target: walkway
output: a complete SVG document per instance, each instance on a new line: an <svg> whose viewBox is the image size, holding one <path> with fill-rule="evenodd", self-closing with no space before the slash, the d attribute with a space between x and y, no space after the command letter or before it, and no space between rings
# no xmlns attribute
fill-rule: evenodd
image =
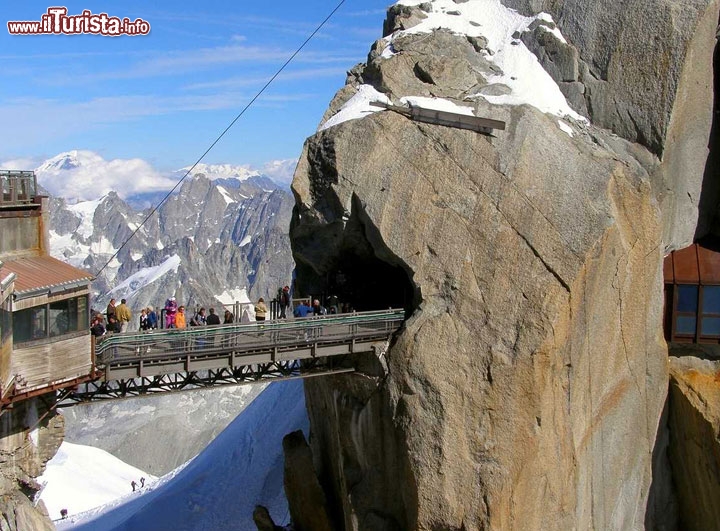
<svg viewBox="0 0 720 531"><path fill-rule="evenodd" d="M266 321L262 323L253 323L152 331L144 333L117 334L105 337L97 343L95 351L96 364L101 377L97 380L80 386L64 397L63 401L72 403L153 393L242 383L277 378L293 378L354 371L354 367L345 363L348 354L381 350L403 323L405 315L402 309L387 310L339 315L329 315L303 319Z"/></svg>

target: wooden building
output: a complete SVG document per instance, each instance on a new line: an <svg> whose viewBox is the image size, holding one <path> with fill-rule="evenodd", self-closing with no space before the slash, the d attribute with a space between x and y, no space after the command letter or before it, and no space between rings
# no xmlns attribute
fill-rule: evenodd
<svg viewBox="0 0 720 531"><path fill-rule="evenodd" d="M0 396L3 404L46 393L90 379L94 372L92 342L89 330L89 286L93 276L48 255L47 198L36 194L37 187L34 172L0 172L0 264L0 331L2 339L0 354Z"/></svg>

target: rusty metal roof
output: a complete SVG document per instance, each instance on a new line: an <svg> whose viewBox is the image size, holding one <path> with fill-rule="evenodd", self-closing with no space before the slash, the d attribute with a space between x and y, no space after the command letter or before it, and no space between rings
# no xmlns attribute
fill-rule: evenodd
<svg viewBox="0 0 720 531"><path fill-rule="evenodd" d="M48 289L66 286L70 287L79 283L89 283L93 278L91 274L54 258L49 256L25 258L4 262L2 268L3 273L13 273L17 275L14 288L15 293L19 294L47 288Z"/></svg>
<svg viewBox="0 0 720 531"><path fill-rule="evenodd" d="M683 249L674 251L665 258L663 266L665 283L686 284L720 284L720 249L716 245L697 243Z"/></svg>

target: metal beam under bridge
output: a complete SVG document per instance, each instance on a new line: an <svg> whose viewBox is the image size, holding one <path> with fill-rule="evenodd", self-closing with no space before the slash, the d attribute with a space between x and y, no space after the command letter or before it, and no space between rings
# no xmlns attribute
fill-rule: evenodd
<svg viewBox="0 0 720 531"><path fill-rule="evenodd" d="M212 387L224 385L352 372L354 368L345 363L349 354L375 352L385 348L392 336L402 325L405 315L402 309L321 316L302 319L266 321L254 323L196 327L110 335L97 342L95 349L96 364L102 376L98 379L60 393L61 407L89 401Z"/></svg>

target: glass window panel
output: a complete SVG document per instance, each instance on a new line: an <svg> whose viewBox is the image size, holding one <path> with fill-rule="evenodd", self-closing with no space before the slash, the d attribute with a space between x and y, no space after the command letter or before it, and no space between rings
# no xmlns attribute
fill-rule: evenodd
<svg viewBox="0 0 720 531"><path fill-rule="evenodd" d="M75 330L87 330L89 327L88 302L88 296L82 296L77 298L77 320Z"/></svg>
<svg viewBox="0 0 720 531"><path fill-rule="evenodd" d="M47 336L45 328L46 320L46 308L43 306L14 312L13 317L13 340L15 344L36 339L41 339Z"/></svg>
<svg viewBox="0 0 720 531"><path fill-rule="evenodd" d="M720 286L703 286L703 306L702 313L715 313L720 314Z"/></svg>
<svg viewBox="0 0 720 531"><path fill-rule="evenodd" d="M678 285L678 292L677 311L682 312L690 312L694 313L697 311L698 291L698 285Z"/></svg>
<svg viewBox="0 0 720 531"><path fill-rule="evenodd" d="M50 337L66 334L70 331L71 317L69 300L62 300L60 301L54 302L49 305L49 321L48 319L49 333Z"/></svg>
<svg viewBox="0 0 720 531"><path fill-rule="evenodd" d="M678 316L676 319L676 326L675 333L685 335L695 335L696 329L696 317L684 316Z"/></svg>
<svg viewBox="0 0 720 531"><path fill-rule="evenodd" d="M720 318L710 317L703 317L701 323L701 335L706 336L720 336Z"/></svg>

